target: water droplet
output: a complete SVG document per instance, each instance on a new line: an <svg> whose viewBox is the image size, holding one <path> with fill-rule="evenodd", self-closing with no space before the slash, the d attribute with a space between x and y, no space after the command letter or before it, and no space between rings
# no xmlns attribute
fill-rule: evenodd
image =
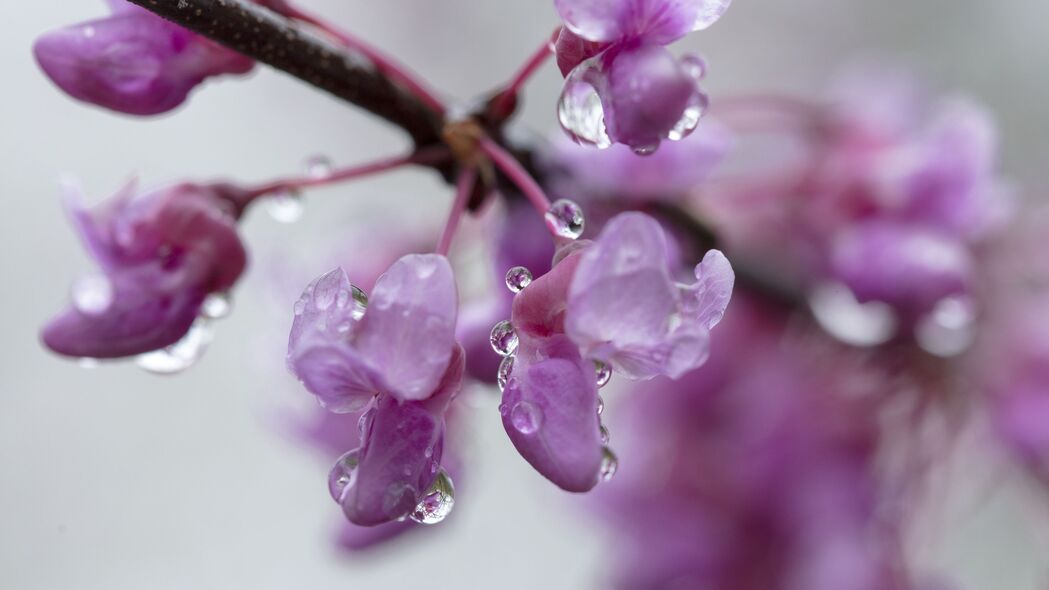
<svg viewBox="0 0 1049 590"><path fill-rule="evenodd" d="M571 75L566 81L559 99L557 112L560 125L576 142L592 145L601 149L610 147L612 143L605 126L603 105L595 87L591 84L581 79L585 74L586 67L580 67L576 75Z"/></svg>
<svg viewBox="0 0 1049 590"><path fill-rule="evenodd" d="M112 304L114 297L114 289L110 280L102 274L92 274L81 277L74 282L71 288L71 295L73 306L81 313L87 315L98 315L104 313Z"/></svg>
<svg viewBox="0 0 1049 590"><path fill-rule="evenodd" d="M706 94L698 92L693 97L689 104L684 111L681 118L668 133L667 137L672 141L678 141L690 135L697 127L702 117L709 107L709 100Z"/></svg>
<svg viewBox="0 0 1049 590"><path fill-rule="evenodd" d="M859 302L847 286L836 283L829 283L816 288L809 297L809 305L817 321L823 329L842 342L857 346L875 346L885 343L896 334L898 322L894 310L887 304L875 301L864 303Z"/></svg>
<svg viewBox="0 0 1049 590"><path fill-rule="evenodd" d="M346 491L354 485L356 477L356 472L359 462L359 450L355 449L344 454L336 461L329 474L328 485L330 494L334 501L340 503Z"/></svg>
<svg viewBox="0 0 1049 590"><path fill-rule="evenodd" d="M604 401L602 397L598 396L597 401L597 414L598 416L602 415L605 407L605 405Z"/></svg>
<svg viewBox="0 0 1049 590"><path fill-rule="evenodd" d="M507 384L514 367L515 360L515 356L506 356L502 361L499 366L497 374L497 383L500 390L505 390Z"/></svg>
<svg viewBox="0 0 1049 590"><path fill-rule="evenodd" d="M302 217L304 208L301 196L298 191L290 190L282 190L267 198L267 209L272 218L281 223L293 223L297 221Z"/></svg>
<svg viewBox="0 0 1049 590"><path fill-rule="evenodd" d="M499 412L501 416L505 416L508 414L509 410L508 406L504 403L500 403L498 407Z"/></svg>
<svg viewBox="0 0 1049 590"><path fill-rule="evenodd" d="M201 312L204 317L210 319L221 319L229 316L232 310L232 301L229 293L211 293L205 299L201 308Z"/></svg>
<svg viewBox="0 0 1049 590"><path fill-rule="evenodd" d="M680 58L680 64L683 71L697 82L705 78L708 70L708 64L702 57L692 54L686 54Z"/></svg>
<svg viewBox="0 0 1049 590"><path fill-rule="evenodd" d="M974 325L976 318L975 304L970 298L962 296L952 296L944 299L937 303L931 312L920 320L915 331L915 338L921 348L931 354L945 358L956 356L967 350L975 339Z"/></svg>
<svg viewBox="0 0 1049 590"><path fill-rule="evenodd" d="M610 433L608 429L603 425L601 425L599 431L602 444L607 445L610 441Z"/></svg>
<svg viewBox="0 0 1049 590"><path fill-rule="evenodd" d="M154 351L138 355L136 359L137 365L144 370L158 374L173 374L186 370L192 366L202 357L213 337L212 329L209 321L205 318L197 318L183 337L177 342L167 347Z"/></svg>
<svg viewBox="0 0 1049 590"><path fill-rule="evenodd" d="M101 365L99 359L88 357L83 357L78 359L78 363L79 367L83 368L88 370L97 368Z"/></svg>
<svg viewBox="0 0 1049 590"><path fill-rule="evenodd" d="M496 324L493 328L490 335L490 342L495 352L502 356L508 356L513 354L518 346L519 340L512 324L509 320L505 320Z"/></svg>
<svg viewBox="0 0 1049 590"><path fill-rule="evenodd" d="M427 490L422 499L411 513L410 518L417 523L430 525L440 523L452 512L455 502L453 481L444 469L440 469L431 485Z"/></svg>
<svg viewBox="0 0 1049 590"><path fill-rule="evenodd" d="M597 387L602 388L608 384L612 376L613 371L611 367L603 362L594 360L594 364L597 380Z"/></svg>
<svg viewBox="0 0 1049 590"><path fill-rule="evenodd" d="M654 142L653 144L633 146L632 147L633 152L637 155L642 156L647 156L652 155L658 150L659 144Z"/></svg>
<svg viewBox="0 0 1049 590"><path fill-rule="evenodd" d="M314 155L307 159L305 164L305 168L308 175L313 178L318 179L326 178L331 175L333 168L332 162L326 156L320 155Z"/></svg>
<svg viewBox="0 0 1049 590"><path fill-rule="evenodd" d="M352 316L354 320L360 320L365 314L368 304L368 296L364 291L356 286L351 286L351 297L353 301L353 306Z"/></svg>
<svg viewBox="0 0 1049 590"><path fill-rule="evenodd" d="M522 266L516 266L508 270L505 280L507 286L512 293L517 293L530 285L533 280L533 276L529 269Z"/></svg>
<svg viewBox="0 0 1049 590"><path fill-rule="evenodd" d="M522 401L514 405L510 412L510 419L511 423L516 430L523 434L531 434L536 432L542 424L543 418L543 411L536 405L527 401Z"/></svg>
<svg viewBox="0 0 1049 590"><path fill-rule="evenodd" d="M618 460L615 454L606 445L602 450L603 455L602 458L599 474L601 481L608 481L612 479L618 470Z"/></svg>
<svg viewBox="0 0 1049 590"><path fill-rule="evenodd" d="M565 199L561 199L554 202L545 215L547 226L554 235L576 241L583 233L585 228L585 219L581 208L575 202Z"/></svg>

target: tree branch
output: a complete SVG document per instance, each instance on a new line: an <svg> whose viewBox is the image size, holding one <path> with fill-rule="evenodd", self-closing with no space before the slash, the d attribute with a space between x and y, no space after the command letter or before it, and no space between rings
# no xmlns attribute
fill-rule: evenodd
<svg viewBox="0 0 1049 590"><path fill-rule="evenodd" d="M293 76L370 112L405 130L420 148L440 143L444 118L406 90L382 74L367 58L307 32L271 11L244 0L129 0L134 3L162 17L227 47Z"/></svg>

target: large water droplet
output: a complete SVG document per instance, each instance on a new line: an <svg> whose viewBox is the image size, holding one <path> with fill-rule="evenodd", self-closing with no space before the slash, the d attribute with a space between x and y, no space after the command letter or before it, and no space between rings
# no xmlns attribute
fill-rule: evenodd
<svg viewBox="0 0 1049 590"><path fill-rule="evenodd" d="M521 401L514 405L510 412L510 421L514 428L519 432L526 435L534 433L541 427L543 419L543 413L541 408L531 402L525 401Z"/></svg>
<svg viewBox="0 0 1049 590"><path fill-rule="evenodd" d="M104 313L112 304L114 297L114 289L112 283L104 274L92 274L81 277L74 282L71 288L71 295L73 306L81 313L87 315L98 315Z"/></svg>
<svg viewBox="0 0 1049 590"><path fill-rule="evenodd" d="M496 324L493 328L490 335L490 342L492 347L496 353L502 356L507 356L512 355L518 346L519 340L512 324L509 320L505 320Z"/></svg>
<svg viewBox="0 0 1049 590"><path fill-rule="evenodd" d="M915 338L921 348L931 354L945 358L956 356L967 350L975 339L974 325L976 317L975 304L970 298L962 296L952 296L944 299L937 303L933 310L919 321L915 331Z"/></svg>
<svg viewBox="0 0 1049 590"><path fill-rule="evenodd" d="M515 360L515 356L506 356L500 363L497 373L497 383L500 390L505 390L506 386L514 367Z"/></svg>
<svg viewBox="0 0 1049 590"><path fill-rule="evenodd" d="M347 489L351 488L354 484L356 479L356 472L359 462L359 450L355 449L344 454L336 461L329 474L328 485L330 494L334 501L340 503Z"/></svg>
<svg viewBox="0 0 1049 590"><path fill-rule="evenodd" d="M437 474L435 479L421 500L409 516L414 522L430 525L440 523L452 512L455 503L453 482L449 475L441 468Z"/></svg>
<svg viewBox="0 0 1049 590"><path fill-rule="evenodd" d="M183 337L177 342L167 347L154 351L138 355L136 359L137 365L144 370L158 374L174 374L185 370L194 365L203 355L213 336L209 320L205 318L198 318Z"/></svg>
<svg viewBox="0 0 1049 590"><path fill-rule="evenodd" d="M511 292L518 293L532 283L533 277L532 273L526 268L522 266L516 266L508 270L505 279L506 285Z"/></svg>
<svg viewBox="0 0 1049 590"><path fill-rule="evenodd" d="M809 304L815 318L822 328L840 341L857 346L875 346L885 343L896 334L898 322L894 310L887 303L875 302L860 303L846 285L830 283L817 287L809 296Z"/></svg>
<svg viewBox="0 0 1049 590"><path fill-rule="evenodd" d="M611 367L604 362L595 360L594 364L597 381L597 387L602 388L608 384L612 376L613 371Z"/></svg>
<svg viewBox="0 0 1049 590"><path fill-rule="evenodd" d="M211 293L205 299L201 308L201 313L205 318L212 319L221 319L229 316L232 310L232 301L229 293Z"/></svg>
<svg viewBox="0 0 1049 590"><path fill-rule="evenodd" d="M576 241L583 233L585 228L585 219L581 207L573 201L566 199L560 199L553 203L545 215L545 220L549 229L554 235Z"/></svg>
<svg viewBox="0 0 1049 590"><path fill-rule="evenodd" d="M602 450L602 459L599 474L601 481L608 481L612 479L618 470L618 460L616 456L609 447L605 446Z"/></svg>
<svg viewBox="0 0 1049 590"><path fill-rule="evenodd" d="M581 75L571 76L566 81L558 103L558 120L562 128L577 142L592 145L602 149L610 147L612 142L607 132L604 117L604 110L600 97L592 84L582 80ZM582 71L586 68L578 68Z"/></svg>
<svg viewBox="0 0 1049 590"><path fill-rule="evenodd" d="M304 208L301 196L298 191L292 190L282 190L267 198L267 209L271 217L277 221L283 223L293 223L302 218Z"/></svg>
<svg viewBox="0 0 1049 590"><path fill-rule="evenodd" d="M313 178L318 179L324 179L331 175L333 168L332 162L326 156L320 155L314 155L307 159L305 163L305 168L308 175Z"/></svg>

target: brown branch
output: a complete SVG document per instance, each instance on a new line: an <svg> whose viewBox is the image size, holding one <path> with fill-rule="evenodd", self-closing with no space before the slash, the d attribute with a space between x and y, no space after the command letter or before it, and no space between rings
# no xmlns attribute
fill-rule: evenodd
<svg viewBox="0 0 1049 590"><path fill-rule="evenodd" d="M245 0L129 0L134 3L162 17L227 47L293 76L370 112L405 130L419 148L441 143L442 116L432 110L414 96L381 73L366 58L310 33L271 11Z"/></svg>

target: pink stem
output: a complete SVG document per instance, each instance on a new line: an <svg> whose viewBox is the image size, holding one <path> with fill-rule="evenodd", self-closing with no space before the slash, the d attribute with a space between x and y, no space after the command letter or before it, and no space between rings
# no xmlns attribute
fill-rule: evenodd
<svg viewBox="0 0 1049 590"><path fill-rule="evenodd" d="M485 137L480 140L480 148L492 161L495 165L513 184L517 186L541 216L545 216L552 205L540 186L512 155L489 138Z"/></svg>
<svg viewBox="0 0 1049 590"><path fill-rule="evenodd" d="M544 42L542 46L536 50L517 72L495 102L492 112L498 117L508 117L513 102L525 84L534 74L555 52L554 40L560 29L557 29L551 39Z"/></svg>
<svg viewBox="0 0 1049 590"><path fill-rule="evenodd" d="M435 253L447 257L450 246L475 185L476 179L476 169L469 167L462 170L458 176L454 201L445 226L443 230Z"/></svg>
<svg viewBox="0 0 1049 590"><path fill-rule="evenodd" d="M417 76L405 67L364 41L318 17L294 7L289 7L284 13L285 16L311 25L333 37L348 48L355 50L366 56L373 63L379 71L396 80L436 113L444 115L446 111L446 106Z"/></svg>
<svg viewBox="0 0 1049 590"><path fill-rule="evenodd" d="M336 170L326 176L290 178L282 179L263 184L246 190L246 200L252 200L259 197L282 191L293 191L313 187L324 186L344 181L363 177L413 164L426 165L436 164L448 158L451 154L444 145L422 149L410 155L392 157Z"/></svg>

